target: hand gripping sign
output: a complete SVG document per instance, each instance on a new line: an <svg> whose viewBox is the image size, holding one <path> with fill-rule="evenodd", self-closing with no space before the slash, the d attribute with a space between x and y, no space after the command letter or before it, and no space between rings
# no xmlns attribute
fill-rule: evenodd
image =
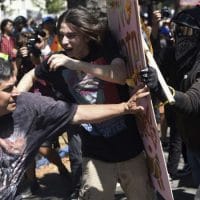
<svg viewBox="0 0 200 200"><path fill-rule="evenodd" d="M147 45L142 36L141 26L139 14L138 9L138 0L107 0L107 9L109 26L111 30L117 39L123 55L126 59L127 63L127 72L128 76L127 83L134 92L134 88L141 84L139 73L146 65L144 52L146 52L146 56L148 60L149 64L157 69L158 73L159 80L163 88L168 99L170 103L174 103L174 100L155 62L152 55L149 50ZM152 105L150 97L148 97L141 102L145 108L145 111L137 120L139 131L143 141L147 157L149 172L155 190L164 200L173 200L173 197L169 182L167 170L164 158L156 123Z"/></svg>

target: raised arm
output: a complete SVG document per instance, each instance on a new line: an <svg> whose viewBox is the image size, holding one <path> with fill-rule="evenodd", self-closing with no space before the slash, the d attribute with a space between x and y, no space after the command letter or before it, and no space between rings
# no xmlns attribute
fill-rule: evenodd
<svg viewBox="0 0 200 200"><path fill-rule="evenodd" d="M24 75L18 84L17 87L20 92L25 92L30 90L33 85L34 82L36 78L35 75L35 69L33 69L31 70Z"/></svg>
<svg viewBox="0 0 200 200"><path fill-rule="evenodd" d="M50 70L55 70L61 66L64 66L69 69L74 70L82 71L86 73L89 73L93 75L102 80L120 84L125 84L125 83L127 76L126 72L125 63L122 58L114 58L109 65L102 65L94 64L74 59L71 58L63 54L55 54L50 57L48 61L50 68Z"/></svg>

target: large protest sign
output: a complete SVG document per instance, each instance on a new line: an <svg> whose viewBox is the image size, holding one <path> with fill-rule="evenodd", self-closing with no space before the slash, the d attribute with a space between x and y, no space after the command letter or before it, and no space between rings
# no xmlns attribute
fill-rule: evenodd
<svg viewBox="0 0 200 200"><path fill-rule="evenodd" d="M129 78L127 82L130 86L131 84L133 88L140 84L139 71L146 66L142 41L140 25L140 21L138 9L138 4L137 0L107 0L107 9L109 25L110 28L118 40L123 54L127 61L127 71ZM145 113L139 117L137 121L139 129L145 148L147 154L149 171L155 191L160 194L161 197L166 200L173 200L173 197L169 182L168 175L161 145L154 114L152 106L150 97L141 102L145 108Z"/></svg>
<svg viewBox="0 0 200 200"><path fill-rule="evenodd" d="M200 5L200 0L180 0L180 4L179 2L180 6L193 6Z"/></svg>

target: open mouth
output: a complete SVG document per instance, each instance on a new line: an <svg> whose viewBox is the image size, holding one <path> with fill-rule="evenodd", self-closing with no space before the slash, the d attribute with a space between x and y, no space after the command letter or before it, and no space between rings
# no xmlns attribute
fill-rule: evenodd
<svg viewBox="0 0 200 200"><path fill-rule="evenodd" d="M12 101L10 101L9 104L11 105L12 103L12 105L16 104L16 101L14 100Z"/></svg>
<svg viewBox="0 0 200 200"><path fill-rule="evenodd" d="M16 107L16 103L14 102L10 104L12 107Z"/></svg>
<svg viewBox="0 0 200 200"><path fill-rule="evenodd" d="M73 49L71 48L67 48L69 49L65 49L66 54L71 53Z"/></svg>

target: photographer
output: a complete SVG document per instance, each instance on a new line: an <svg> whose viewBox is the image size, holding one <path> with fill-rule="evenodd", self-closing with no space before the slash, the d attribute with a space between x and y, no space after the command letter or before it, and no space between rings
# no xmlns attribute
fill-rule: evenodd
<svg viewBox="0 0 200 200"><path fill-rule="evenodd" d="M22 76L26 73L31 69L34 68L34 65L40 63L40 53L39 55L40 50L39 49L35 50L39 53L36 54L29 50L32 50L32 46L30 49L29 40L33 35L34 34L27 32L23 32L25 33L20 33L16 38L16 46L18 50L17 53L16 61L17 65L18 73L18 80L20 80Z"/></svg>

